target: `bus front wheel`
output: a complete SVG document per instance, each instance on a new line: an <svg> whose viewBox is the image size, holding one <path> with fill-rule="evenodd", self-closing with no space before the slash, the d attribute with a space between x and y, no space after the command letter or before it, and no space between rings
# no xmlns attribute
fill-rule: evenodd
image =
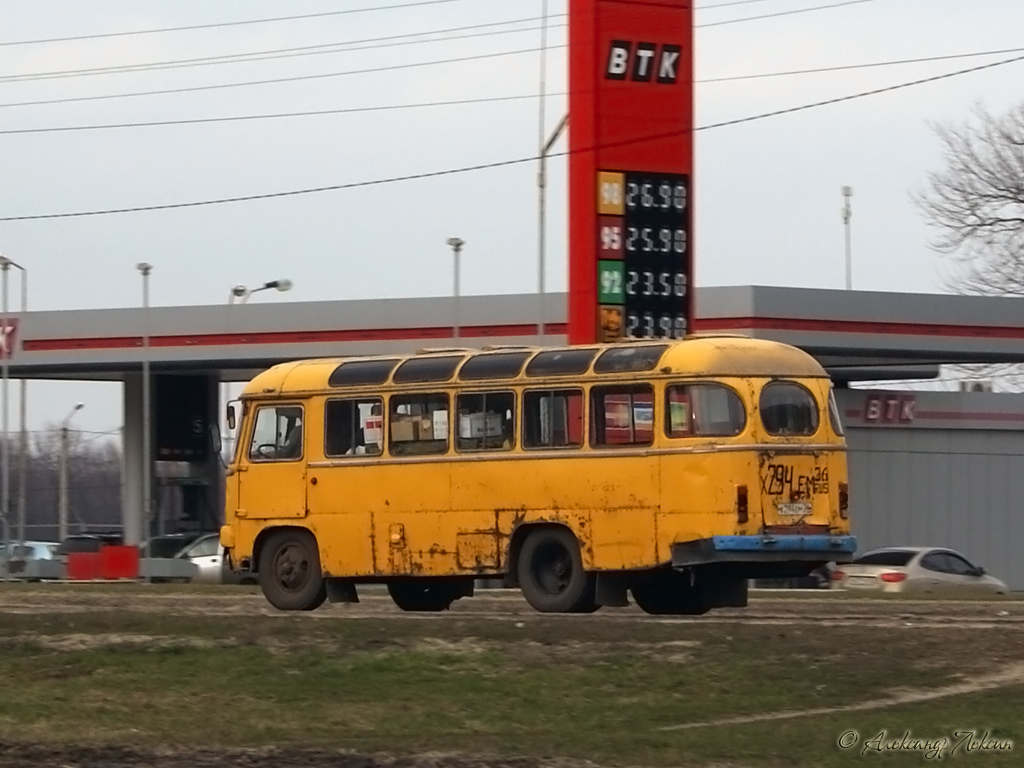
<svg viewBox="0 0 1024 768"><path fill-rule="evenodd" d="M258 566L259 583L266 598L278 610L315 610L326 600L326 582L322 574L317 545L314 537L309 532L300 530L285 530L272 533L262 549Z"/></svg>
<svg viewBox="0 0 1024 768"><path fill-rule="evenodd" d="M518 561L518 574L522 592L528 603L535 609L542 612L593 612L597 607L595 600L595 577L584 570L578 542L575 536L566 528L545 527L537 529L529 533L520 551Z"/></svg>

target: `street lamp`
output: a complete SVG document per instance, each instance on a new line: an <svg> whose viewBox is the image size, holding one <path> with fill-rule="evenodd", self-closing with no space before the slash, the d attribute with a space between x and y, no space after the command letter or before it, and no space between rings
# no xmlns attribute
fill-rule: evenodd
<svg viewBox="0 0 1024 768"><path fill-rule="evenodd" d="M143 496L142 513L143 517L140 534L142 540L148 539L152 513L151 484L150 384L149 345L149 276L154 268L148 262L140 262L135 266L142 276L143 317L142 322L143 331L142 335L143 357L142 361L143 411L142 492Z"/></svg>
<svg viewBox="0 0 1024 768"><path fill-rule="evenodd" d="M280 292L287 292L294 286L290 279L279 279L267 282L256 288L250 290L245 285L239 284L233 286L229 294L229 305L235 304L237 299L239 304L245 304L252 294L260 291L274 289ZM226 407L230 399L230 384L226 380L222 385L222 415L225 420L224 439L224 450L226 450L228 461L232 455L233 439L226 417Z"/></svg>
<svg viewBox="0 0 1024 768"><path fill-rule="evenodd" d="M68 462L69 440L69 424L73 416L84 407L84 403L78 401L61 423L59 462L59 505L58 528L58 538L62 543L69 535L68 526Z"/></svg>
<svg viewBox="0 0 1024 768"><path fill-rule="evenodd" d="M452 248L454 257L453 291L454 297L454 307L453 338L458 339L460 335L460 322L459 311L460 289L460 254L465 243L465 241L457 237L451 237L446 241L448 246Z"/></svg>
<svg viewBox="0 0 1024 768"><path fill-rule="evenodd" d="M239 299L238 303L242 304L246 303L252 294L264 290L275 289L281 292L289 291L292 287L292 282L286 278L267 282L260 286L251 290L240 284L232 287L229 297L229 304L234 304L236 298Z"/></svg>

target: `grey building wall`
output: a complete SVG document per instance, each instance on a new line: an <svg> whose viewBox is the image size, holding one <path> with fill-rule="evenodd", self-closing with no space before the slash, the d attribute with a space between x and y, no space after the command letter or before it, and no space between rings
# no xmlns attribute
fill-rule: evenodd
<svg viewBox="0 0 1024 768"><path fill-rule="evenodd" d="M910 393L916 400L913 421L867 424L855 403L866 395L860 391L839 392L840 407L846 417L851 495L851 520L854 534L858 537L858 553L883 545L947 546L960 551L1016 590L1024 590L1024 559L1018 554L1024 541L1024 430L1019 419L1024 407L1024 395L1000 394Z"/></svg>

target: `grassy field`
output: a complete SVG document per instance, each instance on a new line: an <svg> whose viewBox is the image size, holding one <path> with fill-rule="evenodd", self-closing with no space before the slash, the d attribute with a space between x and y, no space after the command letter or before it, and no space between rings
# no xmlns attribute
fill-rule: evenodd
<svg viewBox="0 0 1024 768"><path fill-rule="evenodd" d="M406 756L440 752L499 758L518 757L587 760L610 766L774 766L919 765L925 756L904 740L901 751L878 752L869 742L884 731L888 740L949 738L945 759L994 767L1024 765L1024 603L1012 600L987 603L914 602L762 597L747 609L705 619L657 620L629 609L584 616L542 616L509 599L474 598L441 617L400 614L384 596L371 596L358 606L330 606L309 614L274 613L252 590L0 584L0 674L6 694L0 701L0 740L9 745L139 745L150 748L312 747ZM1016 743L1016 750L953 750L955 731L973 731Z"/></svg>

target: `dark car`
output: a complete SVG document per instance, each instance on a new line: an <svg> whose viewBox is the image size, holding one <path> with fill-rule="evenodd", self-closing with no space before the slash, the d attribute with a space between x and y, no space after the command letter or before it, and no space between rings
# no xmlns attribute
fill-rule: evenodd
<svg viewBox="0 0 1024 768"><path fill-rule="evenodd" d="M118 545L124 542L121 534L101 533L84 533L69 536L61 542L56 551L57 557L65 557L69 554L76 553L91 553L98 552L103 545Z"/></svg>

